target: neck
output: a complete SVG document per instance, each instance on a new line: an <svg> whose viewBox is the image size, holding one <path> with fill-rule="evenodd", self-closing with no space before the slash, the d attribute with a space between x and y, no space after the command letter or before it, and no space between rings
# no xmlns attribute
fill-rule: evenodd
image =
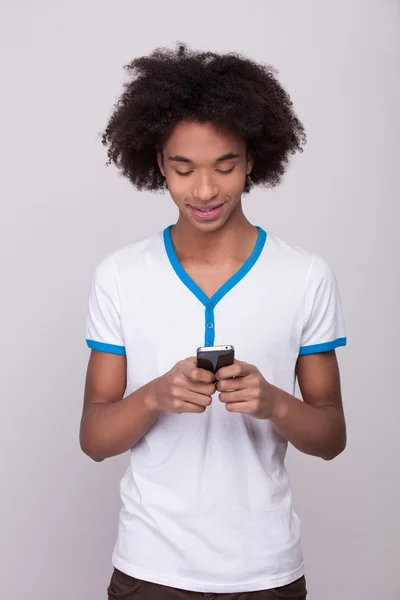
<svg viewBox="0 0 400 600"><path fill-rule="evenodd" d="M210 232L204 232L197 230L185 219L180 216L176 224L172 229L172 235L175 248L178 255L182 258L200 258L206 261L220 260L224 257L240 257L244 254L247 255L250 247L250 251L252 250L258 233L256 228L248 221L244 214L240 203L225 224L218 230Z"/></svg>

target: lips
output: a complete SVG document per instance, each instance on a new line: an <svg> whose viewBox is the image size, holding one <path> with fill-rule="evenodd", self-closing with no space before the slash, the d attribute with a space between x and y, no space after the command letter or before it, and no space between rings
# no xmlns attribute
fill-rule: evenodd
<svg viewBox="0 0 400 600"><path fill-rule="evenodd" d="M224 203L208 207L199 207L189 206L190 209L195 218L202 221L207 220L212 220L218 217L223 209Z"/></svg>

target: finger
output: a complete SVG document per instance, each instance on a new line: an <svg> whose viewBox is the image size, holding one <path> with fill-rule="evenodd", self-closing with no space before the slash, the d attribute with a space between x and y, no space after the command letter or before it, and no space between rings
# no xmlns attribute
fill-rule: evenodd
<svg viewBox="0 0 400 600"><path fill-rule="evenodd" d="M205 412L206 408L206 406L197 405L190 402L180 401L177 405L176 403L172 412L179 413L177 414L188 413L201 413Z"/></svg>
<svg viewBox="0 0 400 600"><path fill-rule="evenodd" d="M215 392L216 390L216 386L212 383L207 383L197 382L190 380L189 379L188 386L187 390L188 389L193 392L204 395L208 396L212 396Z"/></svg>
<svg viewBox="0 0 400 600"><path fill-rule="evenodd" d="M217 382L216 390L221 392L228 391L234 391L244 389L249 387L248 377L237 377L229 379L224 379Z"/></svg>
<svg viewBox="0 0 400 600"><path fill-rule="evenodd" d="M180 394L177 396L178 400L206 407L210 405L212 401L211 396L206 395L194 392L190 390L182 390Z"/></svg>
<svg viewBox="0 0 400 600"><path fill-rule="evenodd" d="M213 383L215 379L215 375L211 372L197 367L197 360L191 358L186 360L181 363L181 372L189 379L193 381L207 383Z"/></svg>
<svg viewBox="0 0 400 600"><path fill-rule="evenodd" d="M241 361L235 360L234 364L226 367L222 367L216 374L216 380L230 379L234 377L243 377L251 373L251 366L246 363Z"/></svg>
<svg viewBox="0 0 400 600"><path fill-rule="evenodd" d="M245 414L252 414L255 412L255 408L252 401L248 401L246 402L235 402L226 404L226 408L229 412L233 412Z"/></svg>
<svg viewBox="0 0 400 600"><path fill-rule="evenodd" d="M224 403L228 404L239 402L246 402L250 401L248 389L241 389L243 390L221 392L219 395L219 400Z"/></svg>

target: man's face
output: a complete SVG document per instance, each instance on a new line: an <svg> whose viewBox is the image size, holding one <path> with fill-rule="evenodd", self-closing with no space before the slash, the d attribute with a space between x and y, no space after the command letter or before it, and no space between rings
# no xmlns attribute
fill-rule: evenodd
<svg viewBox="0 0 400 600"><path fill-rule="evenodd" d="M181 217L189 221L194 228L201 231L214 231L223 226L235 210L241 210L241 197L245 186L246 176L252 170L252 160L246 156L246 144L235 132L217 130L213 124L209 123L202 124L194 121L182 121L176 125L164 145L162 154L157 155L160 170L166 178L169 192L180 212Z"/></svg>

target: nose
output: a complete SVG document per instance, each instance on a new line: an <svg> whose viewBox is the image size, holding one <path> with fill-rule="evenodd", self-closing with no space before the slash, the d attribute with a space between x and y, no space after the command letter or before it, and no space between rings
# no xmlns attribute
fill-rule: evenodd
<svg viewBox="0 0 400 600"><path fill-rule="evenodd" d="M218 195L219 191L219 187L215 185L215 184L210 176L204 174L204 175L198 177L194 183L192 191L192 195L195 199L200 201L205 202L209 201L213 199Z"/></svg>

